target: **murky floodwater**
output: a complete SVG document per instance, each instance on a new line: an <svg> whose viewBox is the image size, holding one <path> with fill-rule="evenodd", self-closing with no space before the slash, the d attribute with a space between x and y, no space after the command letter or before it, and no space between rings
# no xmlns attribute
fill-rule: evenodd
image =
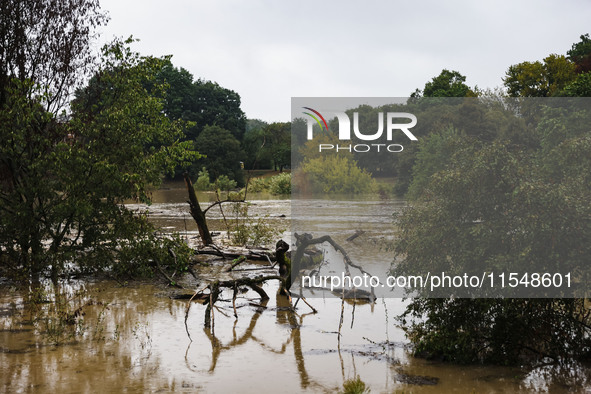
<svg viewBox="0 0 591 394"><path fill-rule="evenodd" d="M203 329L205 306L193 302L187 316L188 334L185 328L186 300L171 299L172 290L150 284L121 285L113 282L81 283L71 284L36 295L38 300L60 299L62 307L56 309L55 304L29 302L25 292L0 284L0 392L196 392L231 393L275 392L288 393L311 392L335 392L342 388L343 381L358 375L371 389L372 393L423 393L468 392L485 393L541 391L560 392L587 392L590 372L585 368L571 368L556 375L546 368L532 370L485 366L456 366L410 358L402 330L395 326L394 316L404 311L404 302L399 299L380 299L374 305L345 303L340 339L338 335L342 301L332 298L309 298L308 302L319 311L314 315L308 306L299 301L295 313L288 309L286 299L276 295L277 289L272 282L264 287L272 299L262 304L254 292L242 293L236 301L238 318L234 318L230 294L224 293L214 310L213 329ZM155 202L149 209L154 221L195 237L196 231L186 205L184 190L173 188L155 193ZM263 195L253 195L252 211L286 226L291 213L289 201ZM362 221L355 226L343 223L343 237L363 225ZM223 216L212 211L216 229L223 230ZM203 267L202 275L222 270L220 266ZM61 327L57 322L65 320L69 323ZM368 238L383 236L379 234L367 234ZM327 223L324 219L317 222L320 227Z"/></svg>

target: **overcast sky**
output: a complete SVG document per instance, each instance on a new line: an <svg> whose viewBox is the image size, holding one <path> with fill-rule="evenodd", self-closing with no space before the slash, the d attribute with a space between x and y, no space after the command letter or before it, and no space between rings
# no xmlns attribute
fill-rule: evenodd
<svg viewBox="0 0 591 394"><path fill-rule="evenodd" d="M591 1L583 0L548 1L544 0L368 1L192 0L101 0L102 8L109 12L112 21L103 30L103 40L131 35L142 40L132 47L144 55L173 55L172 64L189 70L196 78L215 81L224 87L235 91L241 96L243 109L248 117L269 121L290 121L290 97L352 97L405 97L445 69L458 70L467 77L467 85L492 88L502 85L502 78L509 65L525 61L541 60L550 53L564 54L583 33L591 33Z"/></svg>

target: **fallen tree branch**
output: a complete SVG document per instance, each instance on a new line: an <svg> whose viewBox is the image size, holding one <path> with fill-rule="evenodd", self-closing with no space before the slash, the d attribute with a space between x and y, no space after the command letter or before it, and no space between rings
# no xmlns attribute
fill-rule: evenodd
<svg viewBox="0 0 591 394"><path fill-rule="evenodd" d="M214 245L209 245L205 248L195 250L195 254L220 256L224 258L233 259L243 256L250 260L254 260L269 261L270 265L272 265L271 258L274 258L273 252L260 249L256 249L252 250L244 248L238 249L226 249L222 251L220 248Z"/></svg>
<svg viewBox="0 0 591 394"><path fill-rule="evenodd" d="M231 199L228 199L224 200L217 200L203 210L203 213L206 214L208 210L215 206L221 205L224 203L245 203L247 202L243 199L235 200Z"/></svg>
<svg viewBox="0 0 591 394"><path fill-rule="evenodd" d="M321 244L326 242L330 244L336 250L341 253L344 259L345 263L345 271L346 275L350 275L349 266L352 266L356 268L360 269L361 272L365 272L361 268L355 265L351 260L346 251L329 236L328 235L322 236L318 238L310 238L303 236L301 236L296 233L294 234L299 243L299 245L296 251L294 258L294 262L296 266L298 265L301 260L306 248L311 245L317 244Z"/></svg>
<svg viewBox="0 0 591 394"><path fill-rule="evenodd" d="M362 235L366 232L363 230L358 230L353 234L345 240L349 242L352 241L361 235Z"/></svg>
<svg viewBox="0 0 591 394"><path fill-rule="evenodd" d="M214 322L213 311L213 305L218 299L219 295L224 288L228 289L232 289L233 293L232 302L233 303L234 315L237 317L235 302L238 287L247 286L257 293L261 298L261 302L268 300L269 296L260 285L261 284L269 280L279 280L285 287L285 278L277 275L271 275L269 276L261 276L254 278L241 278L233 280L217 281L211 283L205 288L195 293L189 301L189 304L186 310L185 321L186 331L190 338L187 322L188 315L190 308L190 304L195 297L206 289L209 289L209 297L205 299L207 304L204 320L204 326L208 328L213 326ZM300 297L312 310L315 314L318 311L308 303L304 297Z"/></svg>
<svg viewBox="0 0 591 394"><path fill-rule="evenodd" d="M258 285L268 280L278 280L284 283L284 278L272 275L274 276L263 276L255 278L243 278L232 280L220 281L216 281L212 283L207 287L210 291L209 301L205 313L204 322L204 326L208 328L212 326L214 321L213 318L213 305L217 300L222 288L231 288L236 293L238 287L242 286L246 286L258 293L261 298L261 301L268 300L270 296ZM233 302L236 294L234 293Z"/></svg>
<svg viewBox="0 0 591 394"><path fill-rule="evenodd" d="M230 272L231 271L237 266L242 263L247 261L247 260L246 256L242 255L235 259L234 259L230 267L226 269L226 272Z"/></svg>
<svg viewBox="0 0 591 394"><path fill-rule="evenodd" d="M316 238L312 238L312 236L308 234L300 235L296 233L294 234L299 244L293 260L293 266L297 269L300 265L301 260L307 247L317 244L328 243L336 250L342 254L345 265L345 273L347 276L351 276L349 267L353 267L357 269L362 273L371 277L371 274L363 269L363 267L352 262L346 251L328 235L326 235ZM372 303L376 299L373 286L371 288L371 295L370 300Z"/></svg>
<svg viewBox="0 0 591 394"><path fill-rule="evenodd" d="M182 289L184 289L184 288L171 278L162 268L159 263L157 259L152 259L152 261L157 269L164 278L168 281L169 285Z"/></svg>

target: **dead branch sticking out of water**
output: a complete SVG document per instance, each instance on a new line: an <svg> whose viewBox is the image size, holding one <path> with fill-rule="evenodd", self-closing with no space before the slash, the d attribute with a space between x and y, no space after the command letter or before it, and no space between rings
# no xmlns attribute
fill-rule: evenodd
<svg viewBox="0 0 591 394"><path fill-rule="evenodd" d="M191 305L194 298L204 294L203 292L207 289L209 290L209 297L204 300L207 305L205 313L204 322L205 327L211 327L213 319L213 311L212 306L217 301L222 289L233 289L233 303L235 316L237 317L235 309L235 300L237 289L245 286L250 288L259 294L262 300L267 300L270 298L260 285L268 280L278 280L284 283L285 279L280 276L274 275L269 276L262 276L254 278L242 278L233 280L221 281L216 281L211 283L207 287L197 291L189 301L187 307L184 321L186 330L189 337L191 339L188 328L187 323L188 316Z"/></svg>
<svg viewBox="0 0 591 394"><path fill-rule="evenodd" d="M189 202L191 216L193 217L198 227L199 234L204 245L209 245L214 244L211 235L208 229L206 220L205 215L201 208L198 200L193 186L188 173L183 174L187 189L189 197Z"/></svg>
<svg viewBox="0 0 591 394"><path fill-rule="evenodd" d="M230 272L231 271L237 266L243 262L246 262L247 260L246 256L242 255L238 257L238 258L233 260L231 266L226 269L226 272Z"/></svg>
<svg viewBox="0 0 591 394"><path fill-rule="evenodd" d="M153 259L155 260L152 260L153 264L163 277L167 280L169 285L182 289L184 288L176 282L172 277L168 275L165 271L160 265L157 259ZM176 261L176 257L175 255L175 259Z"/></svg>
<svg viewBox="0 0 591 394"><path fill-rule="evenodd" d="M219 199L219 194L218 196L216 191L217 200L203 210L204 215L205 214L212 208L219 205L221 210L221 205L225 203L246 203L246 202L243 198L237 199L227 199L223 200ZM224 221L226 220L224 213L221 211Z"/></svg>
<svg viewBox="0 0 591 394"><path fill-rule="evenodd" d="M342 254L345 265L345 273L347 276L351 276L349 267L355 268L367 276L372 277L373 275L363 269L360 265L353 263L344 248L334 241L330 236L326 235L317 238L313 238L310 233L301 235L294 233L295 238L298 242L298 246L293 261L293 267L300 267L303 256L306 250L310 246L324 243L328 243L336 250ZM373 287L372 286L369 298L370 302L374 302L376 298ZM356 289L352 289L354 295L357 291L361 294L364 290ZM346 295L343 293L343 299Z"/></svg>
<svg viewBox="0 0 591 394"><path fill-rule="evenodd" d="M230 259L235 259L239 258L243 256L250 260L267 261L272 265L271 258L274 258L273 254L271 251L263 249L253 249L241 248L231 249L227 248L223 250L214 245L207 245L209 246L195 250L195 254L221 256L219 257Z"/></svg>
<svg viewBox="0 0 591 394"><path fill-rule="evenodd" d="M248 261L247 257L244 255L242 255L235 259L234 259L229 267L224 270L227 272L235 271L234 272L240 271L244 271L265 270L272 269L274 268L276 263L275 264L268 258L269 265L267 266L260 266L253 268L235 269L237 266Z"/></svg>
<svg viewBox="0 0 591 394"><path fill-rule="evenodd" d="M235 318L238 317L236 309L236 300L239 287L240 288L248 287L257 293L260 297L262 302L266 302L270 298L261 286L265 282L271 280L277 280L281 283L279 292L287 296L291 307L291 303L292 299L289 290L291 283L291 263L286 254L289 248L288 244L281 239L276 245L276 251L275 255L279 266L279 275L272 275L253 277L245 277L223 281L217 280L211 283L204 288L194 294L189 301L185 315L185 327L190 340L191 339L187 324L188 315L191 307L192 300L198 297L207 305L204 318L204 326L213 330L214 320L214 311L215 303L224 289L232 290L232 306ZM247 260L247 256L240 254L225 271L230 272L234 268ZM310 305L302 295L298 298L301 299L312 309L313 313L317 313L316 309ZM267 253L266 254L270 267L265 267L266 269L275 267ZM216 246L212 250L219 252L225 257L229 255L224 250L223 254ZM203 292L208 289L208 293Z"/></svg>

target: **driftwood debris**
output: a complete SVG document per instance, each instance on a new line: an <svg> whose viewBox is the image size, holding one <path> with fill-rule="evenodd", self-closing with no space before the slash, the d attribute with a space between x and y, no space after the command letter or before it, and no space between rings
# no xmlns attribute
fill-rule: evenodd
<svg viewBox="0 0 591 394"><path fill-rule="evenodd" d="M261 285L270 280L276 280L280 282L280 292L286 295L291 303L291 296L289 289L291 282L291 264L289 258L285 255L290 246L285 242L281 240L277 242L275 253L279 267L279 275L260 275L256 277L244 277L222 281L216 280L200 290L196 291L191 297L188 303L185 315L185 326L187 333L190 338L187 322L189 312L193 299L200 299L207 305L204 318L204 324L206 328L212 328L214 324L214 305L218 299L223 290L232 290L232 306L235 318L237 318L236 305L236 300L239 288L249 288L258 294L262 302L270 298ZM241 255L234 261L226 271L230 271L238 265L246 261L246 256ZM300 297L312 310L315 314L317 311L302 297ZM273 268L274 264L266 268ZM208 289L208 293L203 292Z"/></svg>
<svg viewBox="0 0 591 394"><path fill-rule="evenodd" d="M262 287L264 283L270 280L276 280L280 282L280 288L279 293L286 295L291 306L292 297L289 289L291 278L290 260L284 253L290 248L286 242L278 241L276 254L278 257L279 271L280 275L260 275L256 277L244 277L236 279L221 281L217 280L198 291L192 296L188 303L185 315L185 326L187 333L190 339L189 330L187 324L187 320L192 301L197 298L203 300L207 306L204 318L204 327L213 329L214 323L214 305L217 300L224 289L228 290L232 289L232 305L234 316L238 318L236 310L236 300L239 289L247 287L251 289L257 293L261 299L261 303L265 303L270 298ZM311 308L313 314L318 311L311 305L307 301L301 294L298 298ZM240 258L232 265L235 266L246 260ZM204 294L205 289L210 291Z"/></svg>
<svg viewBox="0 0 591 394"><path fill-rule="evenodd" d="M353 267L359 270L361 273L365 273L372 276L360 266L352 262L346 251L328 235L322 236L317 238L313 238L308 234L300 235L296 233L294 235L298 241L299 245L296 251L293 261L294 266L299 266L307 247L318 244L328 243L343 256L345 264L345 273L350 276L350 271L349 267Z"/></svg>
<svg viewBox="0 0 591 394"><path fill-rule="evenodd" d="M233 289L233 308L235 312L235 299L238 287L248 287L255 291L260 297L262 301L268 300L269 296L260 285L269 280L278 280L284 283L284 279L280 276L276 275L270 275L268 276L261 276L254 278L249 278L247 277L233 280L219 281L215 281L207 286L207 287L197 291L191 298L188 303L185 315L185 328L190 339L190 336L187 324L187 320L189 312L193 299L197 298L204 299L204 303L207 304L204 319L204 326L208 328L212 327L213 319L213 306L218 299L223 289ZM209 294L202 293L207 289L209 290Z"/></svg>
<svg viewBox="0 0 591 394"><path fill-rule="evenodd" d="M364 234L366 232L363 230L357 230L354 234L347 238L346 241L350 242L357 238L358 237Z"/></svg>
<svg viewBox="0 0 591 394"><path fill-rule="evenodd" d="M230 272L231 271L237 266L242 263L247 261L247 260L246 256L242 255L237 258L233 260L231 266L226 269L226 272Z"/></svg>
<svg viewBox="0 0 591 394"><path fill-rule="evenodd" d="M212 244L202 248L195 250L195 254L208 255L212 255L217 256L228 259L235 259L239 258L243 256L250 260L270 261L270 259L275 259L274 252L266 249L255 249L237 248L233 249L227 248L223 249L223 250Z"/></svg>
<svg viewBox="0 0 591 394"><path fill-rule="evenodd" d="M299 271L302 267L302 260L307 248L313 245L328 243L337 251L342 254L345 265L345 274L350 277L350 266L369 276L373 276L361 266L353 262L343 247L333 240L330 236L326 235L317 238L313 238L312 234L302 234L294 233L298 246L293 261L293 267ZM350 296L356 297L356 294L365 295L369 293L360 289L351 289L351 292L341 289L343 298L347 298ZM370 302L374 302L376 298L372 286L369 296L363 297L369 299Z"/></svg>

